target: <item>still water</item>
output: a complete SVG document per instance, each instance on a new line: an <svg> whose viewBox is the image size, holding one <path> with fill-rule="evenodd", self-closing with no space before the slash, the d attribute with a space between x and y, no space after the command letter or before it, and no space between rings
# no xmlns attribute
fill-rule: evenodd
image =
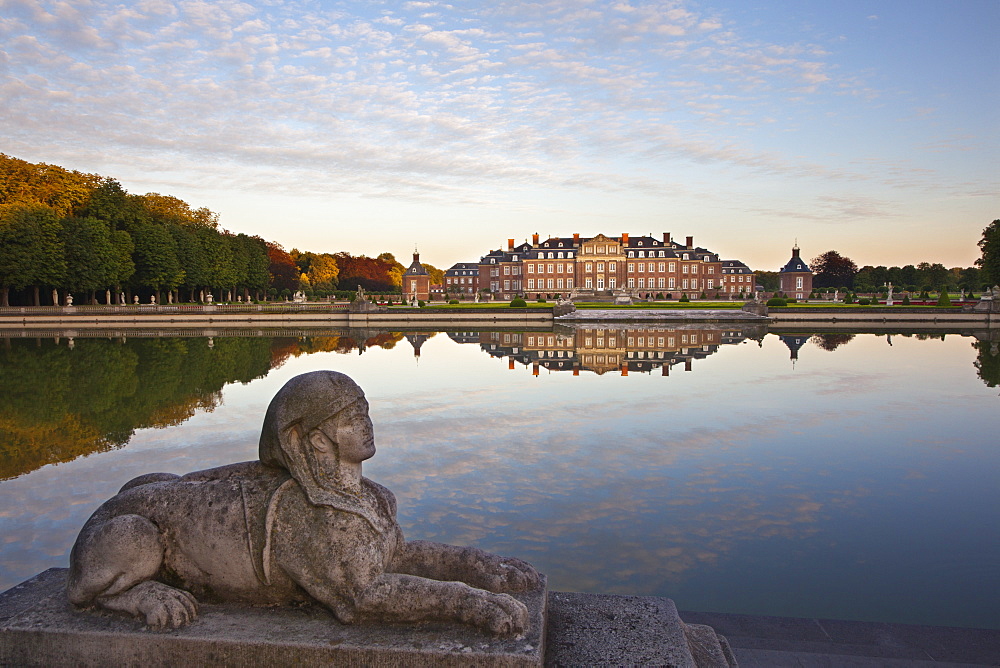
<svg viewBox="0 0 1000 668"><path fill-rule="evenodd" d="M275 336L66 338L62 336L0 339L0 591L52 566L66 566L74 535L95 507L135 475L155 471L182 472L255 458L259 428L268 400L289 377L319 368L350 374L368 394L379 453L364 466L365 475L393 489L406 536L474 546L527 559L548 575L553 590L668 596L689 610L1000 628L1000 395L1000 357L995 344L964 334L784 333L703 326L655 330L613 329L428 333L302 331Z"/></svg>

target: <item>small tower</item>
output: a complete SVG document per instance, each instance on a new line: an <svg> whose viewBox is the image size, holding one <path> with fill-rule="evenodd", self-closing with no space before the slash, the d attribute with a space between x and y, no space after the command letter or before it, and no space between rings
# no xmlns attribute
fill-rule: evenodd
<svg viewBox="0 0 1000 668"><path fill-rule="evenodd" d="M792 257L779 272L779 290L790 298L803 299L807 298L812 291L813 285L813 275L811 270L808 266L800 257L800 250L796 242L792 249Z"/></svg>
<svg viewBox="0 0 1000 668"><path fill-rule="evenodd" d="M415 250L413 254L413 261L404 274L402 287L404 295L407 299L429 300L430 296L430 277L428 273L421 264L419 260L419 253Z"/></svg>

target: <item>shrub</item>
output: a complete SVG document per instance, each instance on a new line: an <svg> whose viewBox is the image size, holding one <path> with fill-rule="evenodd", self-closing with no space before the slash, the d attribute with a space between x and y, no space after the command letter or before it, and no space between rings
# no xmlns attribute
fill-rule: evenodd
<svg viewBox="0 0 1000 668"><path fill-rule="evenodd" d="M904 294L902 302L901 301L902 305L910 305L910 301L909 296L908 294Z"/></svg>
<svg viewBox="0 0 1000 668"><path fill-rule="evenodd" d="M425 302L422 300L418 300L418 307L420 308L424 308L425 306Z"/></svg>
<svg viewBox="0 0 1000 668"><path fill-rule="evenodd" d="M703 290L698 298L703 300L707 298L707 296L705 292Z"/></svg>
<svg viewBox="0 0 1000 668"><path fill-rule="evenodd" d="M518 297L514 299L510 302L510 307L525 307L528 305L523 298Z"/></svg>
<svg viewBox="0 0 1000 668"><path fill-rule="evenodd" d="M772 297L766 302L766 306L771 307L779 307L786 306L788 302L784 299L779 297Z"/></svg>
<svg viewBox="0 0 1000 668"><path fill-rule="evenodd" d="M861 298L858 300L858 304L862 306L867 306L871 305L871 300L868 298Z"/></svg>
<svg viewBox="0 0 1000 668"><path fill-rule="evenodd" d="M459 304L459 300L457 299L450 299L448 303L451 304L455 305Z"/></svg>
<svg viewBox="0 0 1000 668"><path fill-rule="evenodd" d="M679 302L690 302L690 300L687 294L686 293L682 293L681 298L680 296Z"/></svg>
<svg viewBox="0 0 1000 668"><path fill-rule="evenodd" d="M936 305L940 306L952 306L947 290L942 290Z"/></svg>
<svg viewBox="0 0 1000 668"><path fill-rule="evenodd" d="M666 292L665 299L669 300L673 299L673 297L672 293L667 293Z"/></svg>
<svg viewBox="0 0 1000 668"><path fill-rule="evenodd" d="M797 303L797 299L793 298L788 298L785 300L787 304Z"/></svg>
<svg viewBox="0 0 1000 668"><path fill-rule="evenodd" d="M538 298L537 301L539 303L547 303L545 298Z"/></svg>

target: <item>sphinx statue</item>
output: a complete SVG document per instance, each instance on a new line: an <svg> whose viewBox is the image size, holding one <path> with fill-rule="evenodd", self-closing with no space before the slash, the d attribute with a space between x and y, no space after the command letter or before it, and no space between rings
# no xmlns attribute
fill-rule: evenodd
<svg viewBox="0 0 1000 668"><path fill-rule="evenodd" d="M527 562L474 549L418 540L406 541L396 520L396 503L392 492L362 476L362 462L375 455L373 430L364 393L347 375L331 371L317 371L294 377L279 390L266 411L259 443L259 459L181 475L151 473L127 482L117 494L98 508L83 527L71 552L67 594L74 606L120 611L136 616L153 628L176 628L196 619L199 602L233 602L251 605L286 605L317 602L328 608L340 623L450 621L471 625L493 635L520 634L529 619L526 606L509 594L539 588L542 578Z"/></svg>

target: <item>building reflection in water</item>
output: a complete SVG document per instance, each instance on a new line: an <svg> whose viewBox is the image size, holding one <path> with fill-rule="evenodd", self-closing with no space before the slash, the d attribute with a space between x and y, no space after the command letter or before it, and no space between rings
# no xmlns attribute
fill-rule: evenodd
<svg viewBox="0 0 1000 668"><path fill-rule="evenodd" d="M579 376L582 371L598 374L617 373L624 376L634 373L652 373L658 371L663 376L669 376L671 367L682 366L685 371L691 371L693 362L707 357L719 350L721 346L741 343L749 339L761 341L767 330L762 326L730 327L705 323L671 327L656 327L621 324L557 326L551 331L519 332L505 331L448 333L456 343L478 343L485 352L494 357L507 359L510 370L520 365L530 368L533 375L538 375L543 368L551 372L565 371Z"/></svg>

